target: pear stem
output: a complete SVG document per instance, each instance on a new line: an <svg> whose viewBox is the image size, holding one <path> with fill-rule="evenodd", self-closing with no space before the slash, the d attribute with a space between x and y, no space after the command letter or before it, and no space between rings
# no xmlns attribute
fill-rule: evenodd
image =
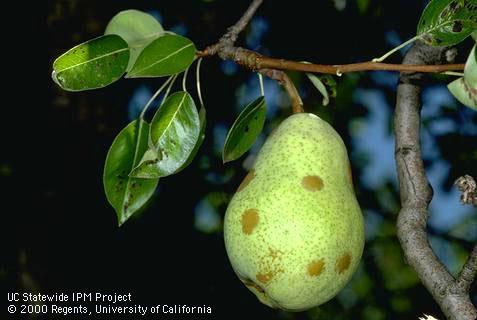
<svg viewBox="0 0 477 320"><path fill-rule="evenodd" d="M304 112L302 100L293 82L286 73L280 70L272 69L261 69L257 72L268 77L271 79L275 80L284 88L291 100L292 110L293 113L302 113Z"/></svg>

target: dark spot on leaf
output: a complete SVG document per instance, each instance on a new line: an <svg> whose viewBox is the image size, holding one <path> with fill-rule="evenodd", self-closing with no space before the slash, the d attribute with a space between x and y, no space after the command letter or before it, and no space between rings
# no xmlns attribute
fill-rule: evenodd
<svg viewBox="0 0 477 320"><path fill-rule="evenodd" d="M453 26L452 31L457 33L462 31L463 27L462 21L457 20L457 21L454 22Z"/></svg>
<svg viewBox="0 0 477 320"><path fill-rule="evenodd" d="M245 128L245 132L248 133L249 132L249 128L248 124Z"/></svg>

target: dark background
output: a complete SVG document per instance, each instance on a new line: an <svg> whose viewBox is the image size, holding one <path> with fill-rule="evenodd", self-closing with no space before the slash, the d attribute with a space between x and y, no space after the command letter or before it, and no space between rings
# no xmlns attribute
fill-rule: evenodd
<svg viewBox="0 0 477 320"><path fill-rule="evenodd" d="M168 304L207 305L213 308L213 316L194 316L195 319L226 318L293 319L415 319L424 313L444 318L411 269L405 265L395 234L394 224L399 207L393 161L392 115L397 74L382 72L352 74L338 78L338 97L327 107L322 107L320 94L299 74L291 74L302 94L307 111L317 113L330 122L342 136L349 149L357 195L366 219L367 239L362 265L351 283L339 296L319 308L296 314L273 310L259 303L235 276L226 256L220 224L227 204L246 171L248 156L222 166L220 151L224 136L243 105L258 95L258 82L253 74L213 57L203 61L202 88L208 113L205 143L192 165L181 173L161 180L155 199L145 211L118 228L114 211L108 204L102 188L102 170L107 151L114 138L161 83L160 79L121 80L104 89L77 93L64 92L50 80L52 60L72 46L102 34L108 21L120 10L135 8L160 16L162 25L192 39L199 49L215 42L246 9L249 1L63 1L57 0L16 8L6 12L7 20L4 53L8 55L4 69L5 78L0 167L3 195L0 279L7 291L52 293L73 292L132 293L134 303L145 305ZM330 64L364 61L380 55L413 35L425 1L297 1L276 1L265 1L252 23L240 37L238 44L272 56ZM452 77L428 78L424 94L423 140L425 161L436 195L429 230L433 247L454 274L459 270L477 237L477 217L475 209L462 207L452 182L463 174L477 175L476 113L457 103L446 91L445 85ZM266 81L268 117L264 132L251 154L256 153L266 134L290 113L287 99L274 82ZM459 61L464 61L470 45L469 41L460 46ZM402 57L398 53L389 60L399 63ZM177 315L169 318L193 318ZM476 302L475 283L472 292Z"/></svg>

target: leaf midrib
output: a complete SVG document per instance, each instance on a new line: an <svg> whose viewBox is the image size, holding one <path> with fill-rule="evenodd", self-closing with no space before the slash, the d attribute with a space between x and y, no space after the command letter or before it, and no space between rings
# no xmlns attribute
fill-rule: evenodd
<svg viewBox="0 0 477 320"><path fill-rule="evenodd" d="M84 64L89 63L96 60L104 58L108 56L112 55L125 51L129 50L129 48L127 47L125 48L119 49L104 55L99 56L94 58L66 68L64 69L58 70L56 71L57 75L58 73L66 71L70 69L75 68Z"/></svg>
<svg viewBox="0 0 477 320"><path fill-rule="evenodd" d="M182 108L184 101L187 95L187 93L185 93L184 92L183 97L177 108L170 119L172 120L170 121L169 121L166 127L158 138L155 144L156 144L156 149L159 142L162 138L171 125L177 114ZM151 124L151 128L152 130L152 126Z"/></svg>
<svg viewBox="0 0 477 320"><path fill-rule="evenodd" d="M462 19L458 18L453 18L452 20L448 20L439 24L434 27L428 29L420 34L418 35L420 36L424 36L422 35L428 34L436 30L437 29L441 28L447 24L450 24L455 22L456 21L460 20L464 21L468 21L472 22L472 20L463 18Z"/></svg>
<svg viewBox="0 0 477 320"><path fill-rule="evenodd" d="M162 62L167 59L168 59L172 56L184 50L189 47L193 46L193 43L191 43L173 52L157 61L133 73L130 73L130 76L133 76L138 74L142 72L147 69L151 68L157 64Z"/></svg>

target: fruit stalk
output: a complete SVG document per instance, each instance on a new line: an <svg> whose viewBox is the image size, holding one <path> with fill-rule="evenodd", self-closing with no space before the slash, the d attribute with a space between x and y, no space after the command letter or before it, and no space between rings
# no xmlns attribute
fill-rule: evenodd
<svg viewBox="0 0 477 320"><path fill-rule="evenodd" d="M303 103L298 91L292 81L285 72L279 70L271 69L260 69L258 72L272 79L277 81L279 84L283 86L289 96L291 100L292 110L293 113L303 113L304 111L303 107Z"/></svg>

